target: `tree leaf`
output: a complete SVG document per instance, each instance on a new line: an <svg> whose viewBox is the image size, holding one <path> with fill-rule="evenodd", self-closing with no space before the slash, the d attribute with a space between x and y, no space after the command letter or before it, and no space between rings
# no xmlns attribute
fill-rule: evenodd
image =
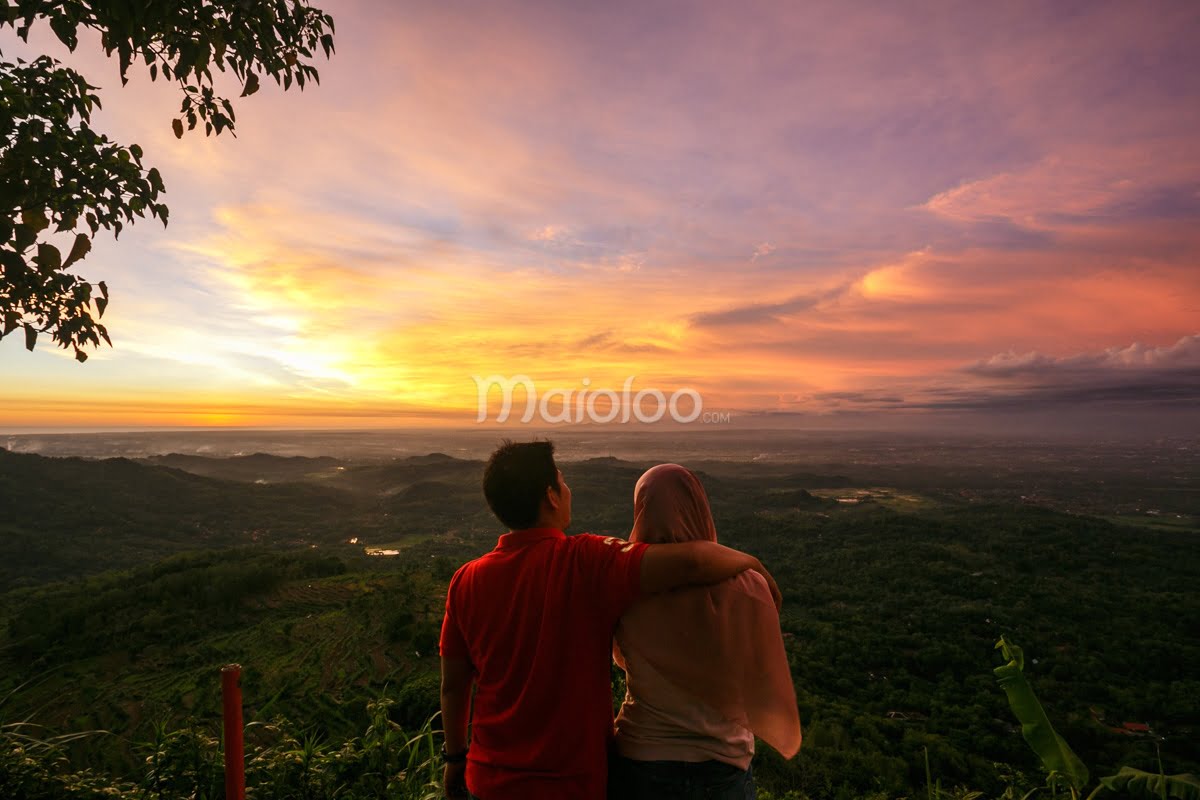
<svg viewBox="0 0 1200 800"><path fill-rule="evenodd" d="M95 304L97 308L99 317L102 318L109 301L105 297L95 298Z"/></svg>
<svg viewBox="0 0 1200 800"><path fill-rule="evenodd" d="M132 60L132 48L128 43L123 41L119 45L117 49L119 58L119 73L121 80L122 86L125 86L128 82L127 72Z"/></svg>
<svg viewBox="0 0 1200 800"><path fill-rule="evenodd" d="M14 228L14 243L18 252L23 252L29 248L36 240L36 235L30 226L23 223L18 223Z"/></svg>
<svg viewBox="0 0 1200 800"><path fill-rule="evenodd" d="M155 193L160 193L165 192L165 187L161 177L161 175L157 168L151 168L147 173L147 179L151 187Z"/></svg>
<svg viewBox="0 0 1200 800"><path fill-rule="evenodd" d="M28 271L28 267L26 263L22 252L18 252L8 249L0 248L0 266L3 266L7 274L6 280L15 280L17 276L22 276Z"/></svg>
<svg viewBox="0 0 1200 800"><path fill-rule="evenodd" d="M177 139L182 138L183 134L183 124L181 119L177 118L172 121L172 128L175 135Z"/></svg>
<svg viewBox="0 0 1200 800"><path fill-rule="evenodd" d="M85 362L88 358L88 354L76 346L74 349L75 351L75 359L81 363Z"/></svg>
<svg viewBox="0 0 1200 800"><path fill-rule="evenodd" d="M241 95L243 97L249 96L258 91L260 87L259 80L256 74L252 72L248 72L244 86L244 89Z"/></svg>
<svg viewBox="0 0 1200 800"><path fill-rule="evenodd" d="M37 255L34 259L40 270L44 272L59 271L62 267L61 255L56 247L47 243L39 243L37 251Z"/></svg>
<svg viewBox="0 0 1200 800"><path fill-rule="evenodd" d="M1148 772L1124 765L1116 775L1100 778L1101 785L1111 791L1150 798L1173 797L1182 800L1200 800L1200 782L1195 775L1188 773L1169 775L1162 775Z"/></svg>
<svg viewBox="0 0 1200 800"><path fill-rule="evenodd" d="M32 232L36 234L40 232L49 226L49 220L44 208L23 210L21 216L23 223L29 227Z"/></svg>
<svg viewBox="0 0 1200 800"><path fill-rule="evenodd" d="M1010 662L993 670L999 683L1006 693L1012 711L1020 723L1023 737L1038 756L1047 771L1065 777L1077 792L1082 790L1088 781L1089 774L1087 768L1052 726L1049 719L1027 680L1023 671L1024 661L1023 651L1002 636L996 646Z"/></svg>
<svg viewBox="0 0 1200 800"><path fill-rule="evenodd" d="M76 23L74 23L64 14L59 14L51 18L50 23L50 27L58 38L70 51L74 51L77 45L76 30Z"/></svg>
<svg viewBox="0 0 1200 800"><path fill-rule="evenodd" d="M86 234L78 233L71 250L66 260L62 266L65 269L71 266L72 264L85 257L92 247L90 239Z"/></svg>
<svg viewBox="0 0 1200 800"><path fill-rule="evenodd" d="M24 326L25 330L25 345L27 350L33 351L37 340L37 332L31 325L27 324Z"/></svg>

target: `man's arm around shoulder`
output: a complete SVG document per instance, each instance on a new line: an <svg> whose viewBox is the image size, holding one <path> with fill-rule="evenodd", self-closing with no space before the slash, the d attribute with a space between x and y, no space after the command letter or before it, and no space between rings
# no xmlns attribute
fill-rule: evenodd
<svg viewBox="0 0 1200 800"><path fill-rule="evenodd" d="M761 574L767 582L777 609L782 607L782 595L773 578L757 558L714 542L696 541L692 542L650 545L646 549L641 562L641 592L651 594L683 587L718 583L748 570L753 570Z"/></svg>

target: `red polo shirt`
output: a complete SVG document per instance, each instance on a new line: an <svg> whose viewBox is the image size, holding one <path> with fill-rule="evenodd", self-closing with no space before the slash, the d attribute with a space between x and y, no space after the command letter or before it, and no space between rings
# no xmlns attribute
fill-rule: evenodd
<svg viewBox="0 0 1200 800"><path fill-rule="evenodd" d="M647 545L587 534L568 537L558 529L526 529L502 535L493 551L461 567L450 581L440 644L442 656L468 658L476 670L477 689L473 706L471 740L466 778L471 792L483 800L605 800L608 745L613 733L611 671L613 631L619 619L640 592L640 562Z"/></svg>

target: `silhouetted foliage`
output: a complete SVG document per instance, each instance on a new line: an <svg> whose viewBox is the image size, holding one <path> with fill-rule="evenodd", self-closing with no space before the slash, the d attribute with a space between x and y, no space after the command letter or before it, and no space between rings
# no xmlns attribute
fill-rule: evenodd
<svg viewBox="0 0 1200 800"><path fill-rule="evenodd" d="M112 342L101 319L110 297L105 282L91 283L68 271L91 250L93 237L103 228L118 237L124 226L149 213L166 224L169 210L159 199L166 189L157 168L144 169L142 148L135 144L124 147L91 128L91 116L101 100L85 77L45 55L30 61L0 62L0 338L21 330L30 351L42 332L84 362L87 347ZM11 26L25 41L33 24L46 21L57 38L73 52L82 28L99 32L105 53L118 56L123 84L135 62L147 66L150 78L177 82L183 95L180 116L171 123L177 138L203 121L206 135L234 129L235 115L232 103L214 92L213 70L231 72L243 86L243 98L258 90L262 73L286 89L320 79L311 63L319 47L328 58L333 49L333 19L303 0L200 0L184 3L160 0L132 5L118 0L17 0L0 7L0 29Z"/></svg>

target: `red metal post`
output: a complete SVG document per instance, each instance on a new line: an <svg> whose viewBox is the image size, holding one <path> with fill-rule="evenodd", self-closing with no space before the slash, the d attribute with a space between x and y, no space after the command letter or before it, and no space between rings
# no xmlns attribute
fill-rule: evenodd
<svg viewBox="0 0 1200 800"><path fill-rule="evenodd" d="M226 800L245 800L243 728L242 703L240 683L241 667L237 664L231 664L222 668L223 719L224 723L225 796Z"/></svg>

